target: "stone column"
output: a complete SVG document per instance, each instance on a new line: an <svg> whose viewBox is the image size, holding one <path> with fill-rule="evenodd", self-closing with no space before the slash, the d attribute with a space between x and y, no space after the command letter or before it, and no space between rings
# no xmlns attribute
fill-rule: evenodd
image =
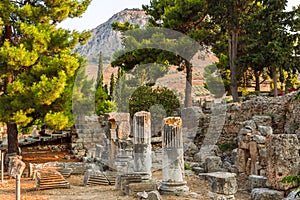
<svg viewBox="0 0 300 200"><path fill-rule="evenodd" d="M168 117L163 120L162 138L163 158L162 162L163 166L162 171L163 176L163 180L159 189L163 193L179 193L188 191L190 189L186 185L186 181L183 181L184 166L183 149L182 123L181 117Z"/></svg>
<svg viewBox="0 0 300 200"><path fill-rule="evenodd" d="M113 112L115 113L110 113L106 114L106 119L108 122L108 124L106 136L108 138L107 142L109 167L114 168L118 171L119 174L122 174L127 173L128 161L132 160L132 153L131 149L130 144L131 143L129 138L130 132L130 114L128 113L119 113Z"/></svg>
<svg viewBox="0 0 300 200"><path fill-rule="evenodd" d="M144 179L149 179L151 176L152 159L151 158L151 117L149 112L142 111L140 112L135 113L133 121L134 141L133 147L134 151L134 173L142 174L141 175L143 180Z"/></svg>

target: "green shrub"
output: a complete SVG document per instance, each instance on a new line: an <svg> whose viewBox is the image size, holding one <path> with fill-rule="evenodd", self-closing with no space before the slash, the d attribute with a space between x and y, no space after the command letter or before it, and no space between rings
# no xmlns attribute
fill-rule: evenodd
<svg viewBox="0 0 300 200"><path fill-rule="evenodd" d="M185 162L184 165L184 169L187 170L192 170L192 167L189 165L190 164Z"/></svg>
<svg viewBox="0 0 300 200"><path fill-rule="evenodd" d="M236 144L232 143L223 143L225 144L221 144L220 143L219 148L221 151L225 151L232 150L236 148Z"/></svg>
<svg viewBox="0 0 300 200"><path fill-rule="evenodd" d="M299 185L299 184L300 182L300 175L293 175L285 177L281 180L281 182L286 183L290 183ZM300 197L300 191L298 191L295 196L296 197ZM297 187L297 188L294 189L296 190L300 189L300 186Z"/></svg>
<svg viewBox="0 0 300 200"><path fill-rule="evenodd" d="M140 86L134 91L129 100L129 111L132 117L136 112L143 111L150 111L150 108L155 105L162 105L168 117L172 115L174 111L176 111L180 108L180 104L179 100L173 91L169 90L168 88L164 87L153 88L149 86Z"/></svg>

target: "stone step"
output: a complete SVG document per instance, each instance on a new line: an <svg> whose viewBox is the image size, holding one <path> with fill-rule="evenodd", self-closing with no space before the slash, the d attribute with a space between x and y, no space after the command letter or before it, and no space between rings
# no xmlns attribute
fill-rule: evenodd
<svg viewBox="0 0 300 200"><path fill-rule="evenodd" d="M69 182L65 180L65 179L58 171L54 170L49 172L41 171L37 171L36 178L36 189L39 190L49 189L64 188L70 188L70 186Z"/></svg>

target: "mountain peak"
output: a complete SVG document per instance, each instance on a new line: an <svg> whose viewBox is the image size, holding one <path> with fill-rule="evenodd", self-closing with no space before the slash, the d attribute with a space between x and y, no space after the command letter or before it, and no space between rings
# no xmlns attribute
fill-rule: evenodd
<svg viewBox="0 0 300 200"><path fill-rule="evenodd" d="M121 40L121 36L120 32L113 30L111 26L113 22L125 23L127 21L133 24L137 24L141 27L145 27L146 23L148 22L149 16L147 16L143 10L137 8L129 9L127 8L115 14L104 23L91 30L92 35L89 41L83 46L78 46L78 52L87 58L89 62L98 62L98 56L101 50L103 54L103 59L105 62L109 62L113 53L121 49L122 47Z"/></svg>

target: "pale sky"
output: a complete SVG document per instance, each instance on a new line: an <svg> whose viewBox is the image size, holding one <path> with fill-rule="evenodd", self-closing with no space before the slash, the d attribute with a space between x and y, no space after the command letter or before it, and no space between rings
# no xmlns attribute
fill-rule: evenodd
<svg viewBox="0 0 300 200"><path fill-rule="evenodd" d="M138 8L142 9L142 5L145 4L149 4L151 0L92 0L92 1L85 13L83 14L81 18L68 19L59 25L59 27L61 27L72 30L74 29L79 31L91 29L95 28L99 25L105 22L115 14L125 9L126 8Z"/></svg>
<svg viewBox="0 0 300 200"><path fill-rule="evenodd" d="M69 19L60 24L59 27L61 27L72 30L74 29L79 31L86 30L90 30L105 22L111 17L118 12L122 11L126 8L142 8L142 5L149 4L151 0L92 0L92 1L86 12L85 12L81 18L79 18ZM300 4L300 0L289 0L288 6L288 10L292 8L292 6L295 6Z"/></svg>

